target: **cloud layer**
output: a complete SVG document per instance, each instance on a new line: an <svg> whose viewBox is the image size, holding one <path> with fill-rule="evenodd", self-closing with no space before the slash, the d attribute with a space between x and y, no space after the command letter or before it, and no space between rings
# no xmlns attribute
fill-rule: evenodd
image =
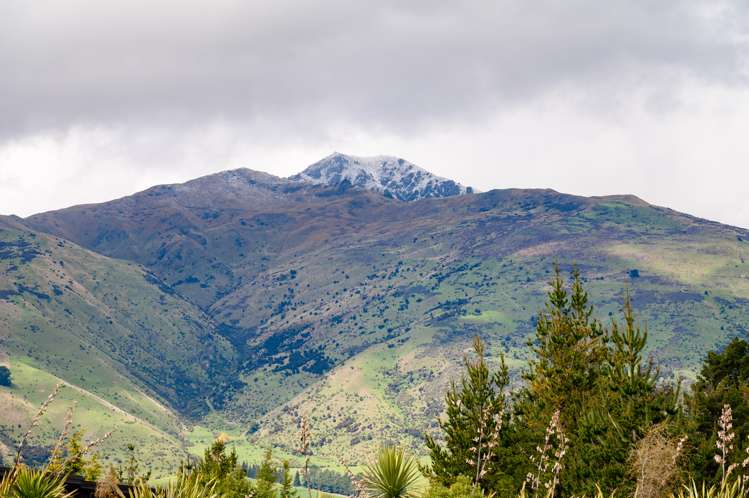
<svg viewBox="0 0 749 498"><path fill-rule="evenodd" d="M657 168L672 182L700 165L653 138L690 142L703 140L697 158L720 161L726 172L724 184L735 184L744 151L741 144L726 143L726 124L746 118L748 9L744 1L642 0L586 0L400 1L360 2L329 0L313 2L216 0L212 2L49 0L42 3L7 0L0 7L0 179L0 211L27 213L78 201L102 200L96 195L121 195L149 181L179 180L225 167L247 166L289 174L335 149L403 155L437 172L484 188L520 185L568 188L556 175L579 175L580 194L617 190L627 170L638 178ZM31 170L41 174L35 189L53 191L52 177L66 190L42 203L29 194ZM749 226L749 213L736 218L725 209L696 213ZM496 170L510 163L522 173L534 171L536 162L547 164L531 176ZM676 192L664 183L653 200L671 200ZM459 162L468 157L476 161L469 169ZM621 167L611 172L603 162L607 160ZM703 210L692 203L681 209ZM599 178L602 167L610 178ZM397 149L371 150L388 145Z"/></svg>

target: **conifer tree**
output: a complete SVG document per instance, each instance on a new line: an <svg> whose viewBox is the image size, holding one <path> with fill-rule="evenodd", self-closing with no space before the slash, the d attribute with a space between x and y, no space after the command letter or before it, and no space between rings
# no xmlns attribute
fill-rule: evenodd
<svg viewBox="0 0 749 498"><path fill-rule="evenodd" d="M428 434L425 440L431 456L431 466L425 469L427 474L439 480L443 485L450 486L461 475L470 477L473 483L487 489L491 488L499 478L500 461L501 427L507 421L505 391L509 383L509 374L502 355L498 372L491 372L485 360L485 346L477 336L474 341L475 359L464 358L465 372L458 387L454 382L445 396L447 419L438 421L444 437L444 447Z"/></svg>
<svg viewBox="0 0 749 498"><path fill-rule="evenodd" d="M525 377L528 382L525 397L533 397L533 404L542 413L536 414L538 427L544 427L557 408L561 411L563 426L571 426L583 412L581 408L590 395L599 385L607 357L606 332L601 323L592 318L593 308L588 302L588 295L585 290L578 270L573 270L573 282L569 293L559 270L556 266L545 310L538 316L535 339L528 344L534 354Z"/></svg>
<svg viewBox="0 0 749 498"><path fill-rule="evenodd" d="M182 474L187 474L194 470L196 475L200 477L202 484L215 483L215 489L218 494L228 498L244 498L253 491L250 481L246 477L246 473L238 463L238 457L234 449L227 455L226 448L226 441L219 437L204 453L204 457L194 469L186 467L182 469Z"/></svg>
<svg viewBox="0 0 749 498"><path fill-rule="evenodd" d="M88 480L97 480L101 473L101 465L96 454L90 454L91 447L83 444L83 440L84 430L78 430L71 434L65 443L64 448L60 448L60 452L54 452L48 465L48 470L52 473L60 475L75 475L80 476Z"/></svg>
<svg viewBox="0 0 749 498"><path fill-rule="evenodd" d="M574 453L580 446L576 438L576 430L582 418L590 417L588 406L592 399L600 390L607 362L606 329L592 317L593 311L578 271L574 269L572 287L569 291L557 266L550 284L545 310L539 314L534 339L528 342L533 356L524 375L527 384L516 394L514 427L516 434L516 452L533 455L535 449L544 439L549 421L556 416L559 425L569 440L570 455L567 461L576 459ZM534 466L526 464L530 473Z"/></svg>
<svg viewBox="0 0 749 498"><path fill-rule="evenodd" d="M720 418L723 407L727 405L731 407L735 437L735 451L730 453L726 465L740 464L747 454L744 450L749 444L749 342L743 339L735 338L721 351L708 352L697 380L692 387L690 395L686 396L685 403L688 416L683 427L688 431L690 444L693 449L689 459L689 472L697 482L716 483L720 482L721 466L715 461L716 449L717 422ZM742 465L742 471L746 471Z"/></svg>
<svg viewBox="0 0 749 498"><path fill-rule="evenodd" d="M629 295L624 300L624 327L613 321L609 329L593 318L593 310L579 272L573 270L571 287L568 291L557 267L551 285L546 310L539 316L535 340L530 343L535 356L526 374L527 384L519 393L515 409L515 429L519 435L517 444L528 453L543 437L543 424L558 409L560 413L560 424L569 440L565 468L561 475L560 488L563 493L594 493L596 484L608 489L625 489L635 482L629 472L629 455L637 441L652 424L662 422L676 413L676 394L671 390L657 388L657 374L650 363L644 364L643 352L647 342L647 332L636 325Z"/></svg>
<svg viewBox="0 0 749 498"><path fill-rule="evenodd" d="M623 308L624 326L613 320L608 332L609 342L609 353L601 389L597 396L592 396L584 417L576 430L581 451L569 470L572 478L583 479L587 476L594 476L600 486L627 491L634 491L635 480L631 472L631 456L638 442L655 426L661 427L667 432L673 428L668 423L677 421L679 390L669 385L658 386L658 373L651 360L645 361L643 352L647 344L647 329L642 329L636 324L629 294L627 291Z"/></svg>
<svg viewBox="0 0 749 498"><path fill-rule="evenodd" d="M265 454L262 462L256 477L256 481L255 498L275 498L276 478L277 469L274 466L272 460L272 450L268 449Z"/></svg>
<svg viewBox="0 0 749 498"><path fill-rule="evenodd" d="M296 498L297 494L293 486L294 486L290 470L288 461L285 460L283 463L282 478L281 483L280 498Z"/></svg>

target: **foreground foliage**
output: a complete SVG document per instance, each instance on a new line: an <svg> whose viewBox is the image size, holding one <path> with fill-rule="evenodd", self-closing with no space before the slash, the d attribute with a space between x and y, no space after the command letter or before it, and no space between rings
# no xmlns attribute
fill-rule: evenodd
<svg viewBox="0 0 749 498"><path fill-rule="evenodd" d="M678 416L678 389L660 384L657 371L642 359L648 332L637 325L628 295L623 306L623 325L613 321L608 327L593 318L593 309L578 272L574 272L569 289L557 269L549 291L546 308L538 317L535 339L528 344L533 354L521 388L515 392L513 403L505 403L505 393L509 380L504 360L500 355L498 371L491 373L486 365L484 346L478 339L474 345L476 360L466 360L466 370L459 388L453 385L446 395L446 420L440 422L444 447L427 435L426 442L433 463L427 472L447 487L463 474L486 491L513 497L522 487L528 495L561 494L596 494L599 488L634 492L639 477L632 469L632 456L636 446L654 425L671 431Z"/></svg>
<svg viewBox="0 0 749 498"><path fill-rule="evenodd" d="M65 477L61 475L56 475L51 473L45 469L33 469L23 465L19 465L6 475L0 485L0 495L4 498L67 498L73 494L65 491Z"/></svg>
<svg viewBox="0 0 749 498"><path fill-rule="evenodd" d="M367 466L362 480L369 496L375 498L412 498L417 496L417 484L421 476L417 465L413 458L407 455L403 449L394 447L386 447L381 449L375 462Z"/></svg>

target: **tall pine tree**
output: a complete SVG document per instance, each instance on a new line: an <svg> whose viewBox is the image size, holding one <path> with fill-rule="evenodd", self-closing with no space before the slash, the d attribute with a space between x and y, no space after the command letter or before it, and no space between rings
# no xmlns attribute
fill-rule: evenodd
<svg viewBox="0 0 749 498"><path fill-rule="evenodd" d="M719 429L717 423L724 405L729 405L732 409L735 450L728 453L727 464L740 464L747 454L744 450L749 443L749 342L735 337L722 351L708 352L697 380L692 387L692 391L685 401L688 416L685 422L685 428L688 432L690 444L693 449L689 459L689 472L697 482L716 483L720 481L721 467L715 460L716 448L716 436Z"/></svg>
<svg viewBox="0 0 749 498"><path fill-rule="evenodd" d="M440 444L430 435L426 435L426 444L430 452L431 466L426 469L426 473L448 487L453 484L458 476L468 476L475 484L487 489L495 487L501 478L501 427L507 420L505 392L509 383L509 375L503 356L500 357L500 365L497 371L491 372L485 360L485 346L478 336L474 341L475 359L464 358L465 373L458 386L453 382L446 396L446 419L439 421L445 445Z"/></svg>
<svg viewBox="0 0 749 498"><path fill-rule="evenodd" d="M293 480L291 476L291 470L290 472L289 462L285 460L283 463L283 466L281 480L281 487L280 491L279 498L296 498L297 494L294 488Z"/></svg>
<svg viewBox="0 0 749 498"><path fill-rule="evenodd" d="M644 364L643 351L647 342L647 332L636 325L628 293L624 300L624 327L614 321L608 329L593 317L593 310L578 270L573 270L571 286L568 291L557 267L551 285L546 310L539 316L535 339L530 345L535 355L526 374L527 385L518 394L515 409L514 429L518 437L519 451L530 453L544 436L545 426L556 410L560 410L560 425L569 441L560 483L561 493L594 493L596 484L608 490L634 487L634 479L629 470L630 453L639 439L652 424L663 422L676 413L676 394L673 390L658 388L657 375L650 363Z"/></svg>
<svg viewBox="0 0 749 498"><path fill-rule="evenodd" d="M274 467L272 459L272 450L268 449L265 454L262 462L256 477L255 496L257 498L275 498L276 478L277 469Z"/></svg>

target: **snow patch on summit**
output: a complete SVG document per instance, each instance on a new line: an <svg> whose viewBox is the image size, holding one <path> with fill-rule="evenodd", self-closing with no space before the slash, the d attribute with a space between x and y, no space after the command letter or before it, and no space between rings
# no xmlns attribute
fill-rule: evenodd
<svg viewBox="0 0 749 498"><path fill-rule="evenodd" d="M447 197L473 193L473 189L462 185L452 180L437 176L403 159L389 156L359 157L335 153L306 168L303 172L288 178L291 180L339 188L351 187L379 192L388 197L406 201L410 201L426 198Z"/></svg>

